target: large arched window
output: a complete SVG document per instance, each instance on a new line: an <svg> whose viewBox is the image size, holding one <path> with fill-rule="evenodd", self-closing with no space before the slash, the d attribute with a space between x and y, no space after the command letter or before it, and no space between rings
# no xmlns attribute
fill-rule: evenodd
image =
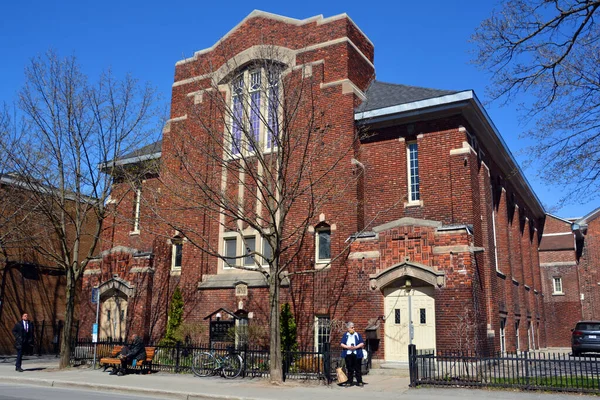
<svg viewBox="0 0 600 400"><path fill-rule="evenodd" d="M252 154L258 151L267 152L274 150L277 146L279 136L280 88L280 82L281 68L273 65L267 66L249 66L236 75L231 84L231 123L230 151L232 157Z"/></svg>

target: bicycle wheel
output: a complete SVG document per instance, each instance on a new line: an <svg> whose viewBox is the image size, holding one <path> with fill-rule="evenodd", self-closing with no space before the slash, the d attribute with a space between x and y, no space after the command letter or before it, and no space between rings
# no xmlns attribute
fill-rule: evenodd
<svg viewBox="0 0 600 400"><path fill-rule="evenodd" d="M224 377L230 379L235 378L239 376L242 370L243 361L240 355L236 354L229 354L224 357L222 361L222 372Z"/></svg>
<svg viewBox="0 0 600 400"><path fill-rule="evenodd" d="M210 353L206 352L202 352L194 357L192 365L192 370L195 375L199 377L205 377L211 375L213 375L218 368L219 367L219 363L215 357Z"/></svg>

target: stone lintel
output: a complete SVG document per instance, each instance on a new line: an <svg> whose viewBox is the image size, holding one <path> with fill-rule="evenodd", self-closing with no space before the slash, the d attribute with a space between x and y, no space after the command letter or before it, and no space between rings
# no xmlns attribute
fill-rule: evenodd
<svg viewBox="0 0 600 400"><path fill-rule="evenodd" d="M372 258L376 258L380 257L380 252L378 251L365 251L363 252L354 252L350 253L348 258L351 259L359 259Z"/></svg>

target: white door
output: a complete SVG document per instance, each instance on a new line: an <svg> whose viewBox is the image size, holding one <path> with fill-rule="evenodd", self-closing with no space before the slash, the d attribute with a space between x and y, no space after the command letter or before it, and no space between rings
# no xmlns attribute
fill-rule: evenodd
<svg viewBox="0 0 600 400"><path fill-rule="evenodd" d="M435 302L433 296L434 290L432 286L424 288L414 288L409 291L401 288L388 289L384 290L385 300L385 361L408 361L408 345L410 344L409 321L412 322L414 332L412 343L416 345L418 349L435 349ZM409 314L409 302L411 310Z"/></svg>
<svg viewBox="0 0 600 400"><path fill-rule="evenodd" d="M99 337L102 339L111 338L115 340L125 339L126 328L127 300L121 297L108 297L102 304L101 311L99 333Z"/></svg>

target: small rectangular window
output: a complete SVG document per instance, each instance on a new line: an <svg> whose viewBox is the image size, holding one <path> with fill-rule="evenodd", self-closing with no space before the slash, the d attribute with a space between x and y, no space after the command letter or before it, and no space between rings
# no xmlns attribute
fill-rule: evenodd
<svg viewBox="0 0 600 400"><path fill-rule="evenodd" d="M400 309L395 309L395 324L400 324L401 322L401 317L400 319L401 314L400 313Z"/></svg>
<svg viewBox="0 0 600 400"><path fill-rule="evenodd" d="M183 243L179 240L173 242L172 249L172 270L176 270L181 268L182 264L182 253Z"/></svg>
<svg viewBox="0 0 600 400"><path fill-rule="evenodd" d="M419 174L418 151L418 146L417 142L412 142L407 144L408 178L408 198L409 202L418 202L420 199L420 187Z"/></svg>
<svg viewBox="0 0 600 400"><path fill-rule="evenodd" d="M563 292L562 282L562 278L560 277L554 277L553 280L553 293L556 294L562 294Z"/></svg>
<svg viewBox="0 0 600 400"><path fill-rule="evenodd" d="M253 257L252 253L256 251L256 237L254 236L249 236L251 237L246 237L244 238L245 246L245 251L246 257L244 257L244 265L246 266L250 266L255 265L254 255Z"/></svg>
<svg viewBox="0 0 600 400"><path fill-rule="evenodd" d="M140 212L141 194L141 190L142 189L138 188L135 190L134 197L133 218L133 232L139 232L140 230Z"/></svg>
<svg viewBox="0 0 600 400"><path fill-rule="evenodd" d="M224 252L225 262L229 265L225 265L225 267L232 267L236 265L237 240L237 237L226 237L224 240Z"/></svg>
<svg viewBox="0 0 600 400"><path fill-rule="evenodd" d="M516 346L517 351L521 350L520 349L520 347L519 332L520 320L516 320L515 325L516 344Z"/></svg>
<svg viewBox="0 0 600 400"><path fill-rule="evenodd" d="M267 264L268 262L272 257L273 253L272 248L270 244L267 239L263 238L262 255L263 253L263 264Z"/></svg>
<svg viewBox="0 0 600 400"><path fill-rule="evenodd" d="M318 229L316 237L317 243L316 242L317 252L317 262L325 263L330 261L331 255L331 250L330 246L331 240L331 232L329 228Z"/></svg>
<svg viewBox="0 0 600 400"><path fill-rule="evenodd" d="M420 323L422 324L426 324L426 310L425 308L421 308L420 311Z"/></svg>
<svg viewBox="0 0 600 400"><path fill-rule="evenodd" d="M501 318L500 323L500 350L503 355L506 351L505 334L506 318Z"/></svg>
<svg viewBox="0 0 600 400"><path fill-rule="evenodd" d="M330 342L330 337L331 325L329 316L317 316L315 322L316 352L323 352L323 347L325 344Z"/></svg>

